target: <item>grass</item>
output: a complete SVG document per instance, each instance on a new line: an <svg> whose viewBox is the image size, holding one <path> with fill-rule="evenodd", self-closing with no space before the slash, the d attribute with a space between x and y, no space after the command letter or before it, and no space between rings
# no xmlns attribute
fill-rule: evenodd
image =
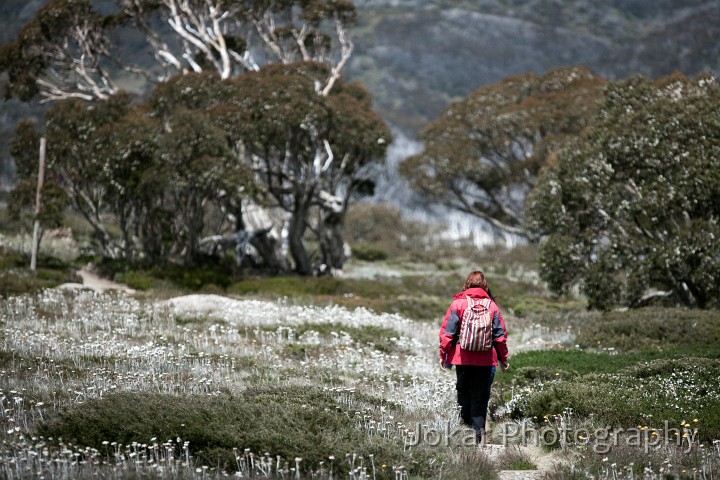
<svg viewBox="0 0 720 480"><path fill-rule="evenodd" d="M560 379L571 379L585 374L615 373L636 365L663 359L680 361L689 358L720 359L720 344L701 346L686 346L670 348L662 351L649 351L613 354L580 350L542 350L521 352L512 356L512 369L502 375L496 376L496 381L501 383L525 385L532 382L541 381L545 382Z"/></svg>
<svg viewBox="0 0 720 480"><path fill-rule="evenodd" d="M206 258L198 265L191 267L185 267L178 265L153 266L148 268L131 266L124 263L105 260L100 262L99 267L104 274L119 282L124 283L136 290L167 289L179 289L187 291L195 291L212 289L223 293L232 282L233 274L233 267L215 259Z"/></svg>
<svg viewBox="0 0 720 480"><path fill-rule="evenodd" d="M372 279L354 278L309 277L288 276L270 277L249 277L227 287L227 293L245 298L275 299L286 296L297 303L308 303L316 305L327 305L336 304L351 308L364 307L376 312L397 313L409 318L440 323L455 293L461 292L465 277L455 271L439 271L433 274L411 274L400 277L377 277ZM543 298L539 297L542 287L528 282L509 279L501 274L488 274L492 291L502 309L507 312L515 308L528 315L527 305L543 305L538 310L551 313L577 308L578 301L570 302L566 299Z"/></svg>
<svg viewBox="0 0 720 480"><path fill-rule="evenodd" d="M717 311L690 311L683 309L655 309L649 308L591 316L580 322L570 322L576 327L578 344L586 348L520 352L512 357L510 371L497 377L497 389L507 402L511 392L518 392L513 401L513 416L533 419L540 424L556 418L569 408L575 418L601 426L605 425L627 428L642 425L652 428L663 428L665 422L676 428L682 423L697 418L698 437L702 442L720 438L720 319Z"/></svg>
<svg viewBox="0 0 720 480"><path fill-rule="evenodd" d="M437 476L432 478L444 478L456 480L496 480L498 477L495 465L481 450L477 449L473 451L461 452L459 461L452 461L442 464Z"/></svg>
<svg viewBox="0 0 720 480"><path fill-rule="evenodd" d="M510 446L503 450L496 460L497 467L503 470L537 470L537 465L533 463L532 459L528 453L520 449L519 446Z"/></svg>

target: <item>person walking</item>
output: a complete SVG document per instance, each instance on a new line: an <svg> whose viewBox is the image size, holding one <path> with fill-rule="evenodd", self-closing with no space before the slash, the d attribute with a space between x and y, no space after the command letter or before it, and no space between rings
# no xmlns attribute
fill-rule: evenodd
<svg viewBox="0 0 720 480"><path fill-rule="evenodd" d="M467 276L462 292L456 294L445 316L439 333L440 341L440 364L442 368L448 369L455 365L457 397L462 422L474 429L477 443L484 444L486 433L486 419L492 384L498 362L503 372L509 369L508 357L509 353L506 343L507 333L503 317L494 301L483 272L474 271Z"/></svg>

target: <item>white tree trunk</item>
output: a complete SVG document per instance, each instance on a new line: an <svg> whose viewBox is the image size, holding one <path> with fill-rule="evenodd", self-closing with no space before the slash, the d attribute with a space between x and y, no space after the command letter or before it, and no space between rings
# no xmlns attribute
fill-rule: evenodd
<svg viewBox="0 0 720 480"><path fill-rule="evenodd" d="M41 193L44 181L45 164L46 156L46 138L42 137L40 140L39 163L38 180L36 194L35 216L33 230L33 234L31 256L31 270L35 272L37 264L37 254L39 249L40 237L40 229L39 216L41 205Z"/></svg>

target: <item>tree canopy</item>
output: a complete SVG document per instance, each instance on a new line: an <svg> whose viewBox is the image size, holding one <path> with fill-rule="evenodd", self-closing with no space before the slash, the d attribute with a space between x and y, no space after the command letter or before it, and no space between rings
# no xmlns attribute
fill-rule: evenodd
<svg viewBox="0 0 720 480"><path fill-rule="evenodd" d="M714 76L702 75L692 79L676 74L656 81L638 77L609 84L599 111L582 137L560 149L528 200L528 224L533 234L546 237L541 247L541 274L558 293L579 282L593 308L610 308L617 305L636 306L658 298L702 308L720 305L720 112L720 89Z"/></svg>
<svg viewBox="0 0 720 480"><path fill-rule="evenodd" d="M223 80L249 71L257 71L263 64L278 63L288 64L300 61L325 63L332 66L318 84L318 92L327 95L340 75L353 50L353 44L345 33L346 25L355 21L355 6L347 0L254 0L238 1L216 0L115 0L115 10L105 14L95 9L91 0L50 0L25 26L15 40L0 47L0 71L9 74L4 96L29 100L39 95L43 101L77 98L90 101L106 99L119 91L117 78L124 71L140 75L153 84L187 72L217 72ZM152 59L126 59L111 35L119 29L130 29L145 38Z"/></svg>
<svg viewBox="0 0 720 480"><path fill-rule="evenodd" d="M423 131L421 136L425 143L422 153L405 160L400 167L401 172L415 188L429 199L482 218L500 230L526 236L523 222L525 197L535 184L538 173L547 160L548 154L559 144L580 133L593 115L605 81L584 66L554 69L542 76L531 73L508 78L499 83L479 88L460 101L454 103L434 122Z"/></svg>
<svg viewBox="0 0 720 480"><path fill-rule="evenodd" d="M186 75L160 86L149 102L162 112L193 104L195 111L205 116L224 132L239 161L253 172L258 187L256 200L267 206L278 208L289 215L288 234L289 248L297 270L302 273L310 273L314 262L306 247L305 236L308 229L317 239L321 248L321 262L331 268L340 269L345 261L341 228L350 198L367 179L366 165L383 160L391 135L385 123L372 109L369 94L361 85L337 81L329 96L318 95L314 89L318 79L326 77L328 67L317 63L300 62L287 65L272 65L224 82L214 75Z"/></svg>
<svg viewBox="0 0 720 480"><path fill-rule="evenodd" d="M197 251L199 236L203 233L207 205L225 192L237 190L250 182L250 174L241 164L235 162L224 133L205 118L179 108L162 121L143 105L131 105L129 96L119 94L95 103L91 109L79 99L57 102L47 114L48 170L72 199L74 206L88 221L94 229L105 256L132 260L141 257L154 261L163 261L173 256L184 258L189 264ZM116 224L122 233L119 237L111 233L110 224Z"/></svg>
<svg viewBox="0 0 720 480"><path fill-rule="evenodd" d="M50 0L12 42L0 47L0 71L8 74L5 96L57 102L48 115L49 166L74 205L94 228L105 256L156 259L172 256L191 263L203 234L215 234L232 222L237 233L245 228L243 207L252 202L284 213L274 226L277 232L285 230L295 270L306 275L320 264L330 269L341 269L345 259L342 225L349 200L367 182L366 165L383 159L390 134L385 124L372 109L370 98L363 86L342 82L342 71L354 47L344 28L355 21L355 7L347 0L228 1L224 0L116 0L114 11L100 13L90 0ZM130 29L143 35L157 65L128 62L111 39L116 29ZM155 87L146 103L137 104L117 86L116 78L123 70L146 77ZM274 270L287 268L280 258L280 241L264 239L253 243ZM211 205L225 221L216 222L216 231L206 230L206 216ZM113 238L105 218L109 212L120 228L122 238ZM307 251L307 232L317 238L320 254Z"/></svg>
<svg viewBox="0 0 720 480"><path fill-rule="evenodd" d="M271 65L233 79L222 80L218 73L185 74L158 85L145 104L133 104L129 95L119 93L89 105L78 98L57 102L47 114L48 171L94 229L105 257L162 262L174 257L190 264L198 253L203 236L243 229L243 203L251 201L284 212L277 227L287 228L290 252L296 271L308 275L319 263L338 270L346 261L341 227L350 198L367 179L366 165L383 160L391 132L372 108L369 95L360 85L338 81L327 97L314 90L318 78L326 78L328 66L300 61L289 65ZM32 170L25 167L23 146L35 146L38 137L31 125L23 123L17 134L17 150L21 176L32 181ZM270 249L257 244L267 263L281 269L283 264ZM206 221L210 213L219 218L234 217L236 223L221 222L211 228ZM316 237L321 250L316 256L306 246L308 233ZM119 226L120 236L113 234L111 224Z"/></svg>

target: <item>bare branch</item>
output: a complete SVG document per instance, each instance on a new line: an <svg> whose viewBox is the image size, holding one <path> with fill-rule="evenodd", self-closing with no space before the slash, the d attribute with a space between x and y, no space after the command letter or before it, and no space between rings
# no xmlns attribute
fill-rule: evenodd
<svg viewBox="0 0 720 480"><path fill-rule="evenodd" d="M299 32L295 29L292 30L293 35L295 38L300 50L302 57L304 61L310 61L311 59L309 54L305 45L305 41L307 37L308 32L308 28L307 24L304 24Z"/></svg>
<svg viewBox="0 0 720 480"><path fill-rule="evenodd" d="M332 67L330 76L325 87L322 92L322 96L327 96L337 80L342 75L342 70L352 53L354 46L351 40L346 36L345 27L336 12L335 17L336 32L341 46L341 58L337 65Z"/></svg>
<svg viewBox="0 0 720 480"><path fill-rule="evenodd" d="M64 100L72 98L76 98L88 101L96 100L93 96L88 94L77 92L72 92L63 90L59 87L44 80L37 78L36 83L41 87L45 89L40 91L40 95L44 98L39 103L46 103L52 101Z"/></svg>
<svg viewBox="0 0 720 480"><path fill-rule="evenodd" d="M476 216L481 218L500 230L527 238L528 233L524 228L508 224L497 219L487 214L484 210L476 208L467 201L467 199L462 192L455 189L450 189L453 195L458 201L457 208L462 211Z"/></svg>
<svg viewBox="0 0 720 480"><path fill-rule="evenodd" d="M252 56L247 49L242 56L233 50L229 50L230 55L238 61L242 66L248 70L253 71L258 71L260 68L258 64L254 60Z"/></svg>
<svg viewBox="0 0 720 480"><path fill-rule="evenodd" d="M268 14L262 20L255 18L253 22L260 37L276 56L281 63L286 63L284 52L279 44L278 40L274 33L274 18Z"/></svg>

